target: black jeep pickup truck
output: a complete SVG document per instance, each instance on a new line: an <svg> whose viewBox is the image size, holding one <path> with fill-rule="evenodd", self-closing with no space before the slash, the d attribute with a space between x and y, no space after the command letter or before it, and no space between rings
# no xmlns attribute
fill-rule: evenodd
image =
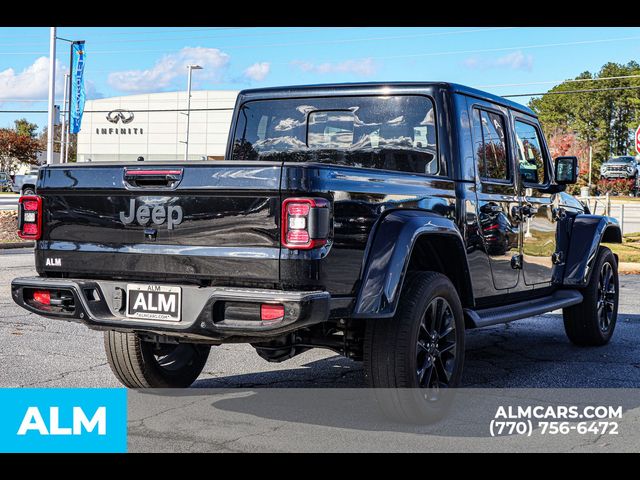
<svg viewBox="0 0 640 480"><path fill-rule="evenodd" d="M248 342L267 361L279 362L311 348L327 348L363 362L370 387L422 391L410 401L427 411L434 392L461 384L466 329L504 323L562 308L567 336L577 345L603 345L613 336L618 306L617 258L602 242L621 242L621 231L614 218L592 215L564 189L577 178L577 158L563 156L552 161L536 115L526 107L469 87L440 82L347 84L245 90L238 95L225 161L64 164L40 168L36 195L20 198L19 235L34 240L37 276L12 280L13 300L26 309L46 317L79 322L104 332L106 355L114 373L127 387L188 387L199 375L213 346L229 342ZM401 417L409 410L392 401L387 408Z"/></svg>

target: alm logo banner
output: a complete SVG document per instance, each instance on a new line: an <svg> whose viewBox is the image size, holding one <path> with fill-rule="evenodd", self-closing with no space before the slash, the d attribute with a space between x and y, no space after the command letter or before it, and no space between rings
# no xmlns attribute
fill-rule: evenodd
<svg viewBox="0 0 640 480"><path fill-rule="evenodd" d="M69 453L73 452L90 453L126 453L127 389L70 389L44 388L38 389L16 388L14 389L0 389L0 453Z"/></svg>

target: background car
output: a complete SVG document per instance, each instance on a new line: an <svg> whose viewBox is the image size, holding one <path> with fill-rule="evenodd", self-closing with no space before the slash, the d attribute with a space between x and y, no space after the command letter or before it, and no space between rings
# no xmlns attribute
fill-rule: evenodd
<svg viewBox="0 0 640 480"><path fill-rule="evenodd" d="M602 179L635 179L638 175L638 163L635 157L631 156L620 156L618 157L614 157L610 159L602 165L600 170Z"/></svg>
<svg viewBox="0 0 640 480"><path fill-rule="evenodd" d="M10 191L12 188L12 182L10 177L7 173L3 172L0 172L0 191Z"/></svg>
<svg viewBox="0 0 640 480"><path fill-rule="evenodd" d="M24 175L17 175L15 176L12 188L13 192L18 193L22 195L31 195L35 194L35 186L37 181L38 175L38 167L31 169L29 173Z"/></svg>

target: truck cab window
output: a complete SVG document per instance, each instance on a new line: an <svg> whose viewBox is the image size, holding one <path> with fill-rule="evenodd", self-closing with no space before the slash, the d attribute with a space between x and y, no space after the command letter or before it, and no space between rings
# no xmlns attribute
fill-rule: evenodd
<svg viewBox="0 0 640 480"><path fill-rule="evenodd" d="M476 110L476 114L479 116L482 135L482 141L479 145L476 154L479 174L481 178L497 180L509 180L511 176L508 159L506 146L504 120L502 116L496 113L484 110Z"/></svg>
<svg viewBox="0 0 640 480"><path fill-rule="evenodd" d="M347 97L264 100L247 102L242 107L235 130L232 159L239 160L258 160L309 161L365 168L371 168L432 175L442 175L446 173L439 165L437 153L434 107L432 101L424 96L397 95L380 97Z"/></svg>
<svg viewBox="0 0 640 480"><path fill-rule="evenodd" d="M540 137L536 127L528 123L516 121L515 124L517 160L520 174L524 182L528 183L537 184L544 183L546 179L544 160L542 152Z"/></svg>

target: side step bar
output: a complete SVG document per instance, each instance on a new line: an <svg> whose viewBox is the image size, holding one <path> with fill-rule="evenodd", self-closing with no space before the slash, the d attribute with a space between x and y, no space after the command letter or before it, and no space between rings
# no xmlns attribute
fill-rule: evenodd
<svg viewBox="0 0 640 480"><path fill-rule="evenodd" d="M505 323L549 312L561 308L567 307L581 303L583 299L582 294L577 290L559 290L548 296L516 303L508 305L477 310L464 309L465 316L470 322L473 328L476 328Z"/></svg>

